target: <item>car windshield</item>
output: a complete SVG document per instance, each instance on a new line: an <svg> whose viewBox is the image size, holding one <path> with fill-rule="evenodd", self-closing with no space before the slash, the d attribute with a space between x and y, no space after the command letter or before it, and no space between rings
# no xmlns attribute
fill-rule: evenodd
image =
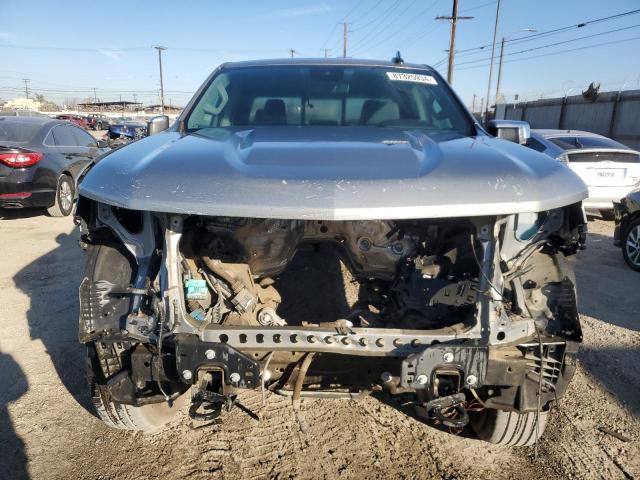
<svg viewBox="0 0 640 480"><path fill-rule="evenodd" d="M187 119L187 129L191 131L207 128L257 127L264 126L364 126L448 132L465 136L472 135L474 131L471 119L445 85L428 70L364 66L271 66L228 68L214 77Z"/></svg>
<svg viewBox="0 0 640 480"><path fill-rule="evenodd" d="M6 141L14 143L29 143L36 135L41 127L41 125L36 123L9 121L0 117L0 144Z"/></svg>
<svg viewBox="0 0 640 480"><path fill-rule="evenodd" d="M617 149L628 149L628 147L613 140L606 138L591 136L562 136L558 137L551 137L547 139L564 150L587 149L610 148Z"/></svg>

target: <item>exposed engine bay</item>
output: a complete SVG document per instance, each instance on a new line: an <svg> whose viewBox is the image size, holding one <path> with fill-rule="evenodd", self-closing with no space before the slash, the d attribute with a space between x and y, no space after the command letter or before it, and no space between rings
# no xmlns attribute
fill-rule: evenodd
<svg viewBox="0 0 640 480"><path fill-rule="evenodd" d="M236 392L242 389L265 389L291 397L296 406L302 397L347 398L377 390L408 396L425 418L458 429L473 419L469 411L514 411L524 416L544 413L561 397L575 368L571 360L581 336L572 271L564 257L574 253L584 245L584 214L579 204L548 212L507 216L409 220L337 221L267 219L160 214L127 210L84 201L79 206L82 243L89 252L86 274L81 286L80 339L88 345L99 408L127 405L139 410L165 401L170 412L173 402L192 389L190 415L197 420L210 420L237 403Z"/></svg>
<svg viewBox="0 0 640 480"><path fill-rule="evenodd" d="M447 221L364 221L342 222L196 217L185 222L180 248L183 257L181 261L186 304L191 319L199 324L273 326L318 324L324 321L345 320L350 326L371 328L432 329L471 322L478 293L479 262L473 237L473 224ZM331 286L329 266L337 267L341 274L340 287L358 289L356 302L343 309L335 319L313 319L313 308L304 317L287 315L287 300L314 302L319 297L325 302L345 302ZM306 269L306 275L318 277L312 280L302 279L300 269ZM321 288L315 289L295 287L310 284Z"/></svg>

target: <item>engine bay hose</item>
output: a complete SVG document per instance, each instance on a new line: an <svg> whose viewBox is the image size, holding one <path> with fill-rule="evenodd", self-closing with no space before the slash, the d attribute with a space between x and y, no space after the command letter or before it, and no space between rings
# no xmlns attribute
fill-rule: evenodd
<svg viewBox="0 0 640 480"><path fill-rule="evenodd" d="M296 380L292 397L292 402L294 409L299 409L300 403L301 393L306 374L316 352L308 352L305 356L300 367Z"/></svg>
<svg viewBox="0 0 640 480"><path fill-rule="evenodd" d="M243 289L252 290L239 279L238 279L231 273L224 269L220 260L213 259L206 256L202 256L201 258L207 268L230 285L235 294L240 293Z"/></svg>

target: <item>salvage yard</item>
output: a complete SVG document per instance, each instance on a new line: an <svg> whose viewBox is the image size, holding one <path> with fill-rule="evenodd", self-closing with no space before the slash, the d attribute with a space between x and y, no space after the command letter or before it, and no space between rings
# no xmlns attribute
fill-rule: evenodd
<svg viewBox="0 0 640 480"><path fill-rule="evenodd" d="M2 336L0 343L0 478L68 479L225 478L488 478L640 478L640 275L625 267L619 249L612 246L613 223L591 218L588 249L574 258L585 341L579 355L579 369L559 410L555 410L536 454L534 448L510 449L476 441L466 431L458 438L402 414L403 405L373 398L345 401L304 401L301 412L309 428L303 433L287 399L268 393L264 407L259 393L242 396L242 402L262 419L258 422L238 409L224 415L221 424L199 428L185 414L169 428L154 436L111 430L94 416L84 377L84 353L76 335L78 311L77 289L82 269L82 251L77 247L78 234L70 218L43 217L39 211L24 210L0 213L0 231L3 257L0 275Z"/></svg>

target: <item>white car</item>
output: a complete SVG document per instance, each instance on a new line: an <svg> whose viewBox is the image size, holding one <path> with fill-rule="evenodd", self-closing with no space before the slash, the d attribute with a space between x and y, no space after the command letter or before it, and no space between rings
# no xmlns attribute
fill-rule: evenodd
<svg viewBox="0 0 640 480"><path fill-rule="evenodd" d="M589 132L570 130L537 129L532 131L526 145L531 148L567 163L570 168L581 177L588 187L590 196L584 202L584 207L588 210L599 210L604 217L612 217L613 203L626 196L640 181L640 152L633 150L626 146L606 137Z"/></svg>

